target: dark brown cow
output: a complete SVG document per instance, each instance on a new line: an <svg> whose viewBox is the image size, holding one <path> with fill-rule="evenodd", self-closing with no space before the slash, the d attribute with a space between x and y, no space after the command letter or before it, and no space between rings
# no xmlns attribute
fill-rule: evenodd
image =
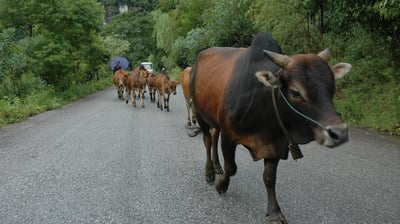
<svg viewBox="0 0 400 224"><path fill-rule="evenodd" d="M170 94L176 95L176 85L177 85L176 81L170 79L168 75L164 74L160 74L155 76L155 82L157 94L157 107L161 110L165 109L170 112L169 103Z"/></svg>
<svg viewBox="0 0 400 224"><path fill-rule="evenodd" d="M199 53L190 78L190 91L196 111L196 118L203 132L203 138L206 149L206 181L213 181L215 176L210 157L211 128L218 128L221 132L221 146L224 158L224 174L215 185L219 194L227 191L230 179L237 171L235 160L235 149L238 144L244 145L249 151L254 160L264 159L264 171L263 178L267 191L268 198L267 223L286 223L286 219L282 213L277 201L275 192L276 174L277 166L280 159L287 159L289 147L293 157L297 159L302 157L298 144L305 144L315 139L319 144L329 147L334 147L348 141L348 125L343 122L340 116L335 110L332 102L335 90L335 79L342 77L351 69L351 65L346 63L340 63L331 67L327 64L330 53L326 50L318 54L300 54L289 57L280 53L280 48L276 41L269 35L265 33L258 33L254 38L250 48L210 48Z"/></svg>
<svg viewBox="0 0 400 224"><path fill-rule="evenodd" d="M127 93L126 96L126 103L128 103L130 95L132 99L132 103L133 107L136 107L136 90L138 93L138 95L141 101L141 104L143 108L145 107L144 100L144 95L146 88L146 80L145 76L147 75L143 74L148 72L145 70L137 70L135 69L134 71L130 73L126 80L126 89Z"/></svg>
<svg viewBox="0 0 400 224"><path fill-rule="evenodd" d="M190 126L193 124L196 124L195 109L192 102L189 89L189 75L191 71L192 67L186 67L183 71L180 76L180 81L183 91L186 102L187 112L188 113L187 120L187 125ZM223 172L222 168L219 161L218 150L219 130L215 128L211 128L210 130L211 138L212 156L212 161L215 173L218 174L222 174ZM192 113L192 117L190 117L190 110ZM193 134L195 135L189 135L191 136L195 136L198 134Z"/></svg>
<svg viewBox="0 0 400 224"><path fill-rule="evenodd" d="M122 69L118 69L114 74L113 81L115 86L117 90L117 94L119 99L123 99L123 97L125 86L125 82L127 78L128 74L128 72Z"/></svg>

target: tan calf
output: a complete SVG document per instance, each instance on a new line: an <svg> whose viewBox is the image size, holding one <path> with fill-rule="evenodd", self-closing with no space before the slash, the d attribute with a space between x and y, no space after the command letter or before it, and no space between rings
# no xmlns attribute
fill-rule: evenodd
<svg viewBox="0 0 400 224"><path fill-rule="evenodd" d="M161 110L165 109L170 112L169 104L169 100L170 94L176 95L176 85L177 85L176 81L171 80L168 75L165 74L155 75L155 82L157 94L157 107ZM160 99L162 100L160 103Z"/></svg>
<svg viewBox="0 0 400 224"><path fill-rule="evenodd" d="M133 107L136 107L136 90L138 93L138 95L141 101L141 104L144 109L145 106L144 101L144 97L146 82L146 78L142 77L143 73L147 71L141 70L138 72L131 72L127 78L126 81L126 92L127 90L126 99L126 103L128 103L129 99L129 95L131 98Z"/></svg>
<svg viewBox="0 0 400 224"><path fill-rule="evenodd" d="M123 99L124 90L125 88L125 84L128 74L128 72L122 69L118 70L114 73L113 81L115 86L117 90L117 94L119 99Z"/></svg>

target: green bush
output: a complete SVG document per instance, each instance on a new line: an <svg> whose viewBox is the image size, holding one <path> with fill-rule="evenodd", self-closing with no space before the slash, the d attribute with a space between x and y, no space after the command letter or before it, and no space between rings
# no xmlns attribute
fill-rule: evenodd
<svg viewBox="0 0 400 224"><path fill-rule="evenodd" d="M27 117L46 111L61 107L63 105L69 102L83 97L89 94L108 87L112 85L112 79L109 77L101 79L97 81L91 81L84 84L78 84L71 87L67 90L60 92L56 92L54 88L37 78L26 76L22 82L22 86L26 87L25 91L27 94L21 98L14 95L9 96L5 95L0 100L0 127L13 123L25 120ZM4 82L0 89L3 91L5 83Z"/></svg>
<svg viewBox="0 0 400 224"><path fill-rule="evenodd" d="M395 134L400 134L400 91L399 87L400 83L398 76L399 72L395 68L390 59L390 45L383 39L377 38L365 30L359 27L353 27L353 29L339 37L333 34L326 36L325 41L333 47L333 62L345 61L352 64L353 68L349 74L339 81L337 86L338 90L337 98L335 103L338 109L343 115L345 119L353 125L370 128Z"/></svg>

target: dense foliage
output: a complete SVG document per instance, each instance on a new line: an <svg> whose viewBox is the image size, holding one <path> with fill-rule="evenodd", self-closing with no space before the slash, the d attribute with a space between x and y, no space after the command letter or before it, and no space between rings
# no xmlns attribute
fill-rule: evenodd
<svg viewBox="0 0 400 224"><path fill-rule="evenodd" d="M209 0L80 0L73 1L63 0L53 1L25 0L0 0L0 83L1 103L13 106L17 102L23 102L39 92L46 95L45 99L52 99L61 92L67 91L77 85L83 85L110 75L107 71L107 65L110 59L116 56L126 56L134 67L142 61L151 60L156 66L156 72L162 66L166 67L172 76L176 77L184 67L193 64L199 51L212 46L248 47L253 35L259 31L267 31L277 39L286 54L317 52L327 47L333 51L331 62L347 61L353 65L351 73L338 83L337 106L347 120L354 125L365 126L400 134L400 26L400 1L394 0L224 0L217 1ZM124 13L118 12L121 6L130 9Z"/></svg>

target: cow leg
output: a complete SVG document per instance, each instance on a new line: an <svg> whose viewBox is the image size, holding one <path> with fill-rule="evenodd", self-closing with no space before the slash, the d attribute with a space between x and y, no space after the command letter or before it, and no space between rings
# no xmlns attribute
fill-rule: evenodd
<svg viewBox="0 0 400 224"><path fill-rule="evenodd" d="M156 91L157 95L157 107L160 108L160 93L157 89L157 93Z"/></svg>
<svg viewBox="0 0 400 224"><path fill-rule="evenodd" d="M123 101L123 89L121 88L124 88L120 85L118 88L118 95L119 99L122 99Z"/></svg>
<svg viewBox="0 0 400 224"><path fill-rule="evenodd" d="M192 113L192 119L191 120L193 124L196 124L196 119L194 106L192 100L190 100L190 106Z"/></svg>
<svg viewBox="0 0 400 224"><path fill-rule="evenodd" d="M166 102L166 95L164 92L163 97L163 108L166 109L167 109Z"/></svg>
<svg viewBox="0 0 400 224"><path fill-rule="evenodd" d="M206 154L205 173L205 178L208 184L209 183L210 184L214 182L215 178L215 173L212 162L211 155L211 140L210 127L201 117L197 120L199 120L199 124L203 134L203 142L206 149Z"/></svg>
<svg viewBox="0 0 400 224"><path fill-rule="evenodd" d="M221 194L226 192L228 188L230 179L231 176L235 175L237 170L237 166L235 162L235 158L236 144L228 137L221 132L221 146L222 152L224 159L224 173L219 180L216 186L216 188L217 192Z"/></svg>
<svg viewBox="0 0 400 224"><path fill-rule="evenodd" d="M150 98L150 102L153 102L152 91L152 90L149 86L148 89Z"/></svg>
<svg viewBox="0 0 400 224"><path fill-rule="evenodd" d="M141 102L142 108L145 108L144 99L145 95L144 97L144 92L145 91L141 90Z"/></svg>
<svg viewBox="0 0 400 224"><path fill-rule="evenodd" d="M154 88L152 91L152 95L153 97L151 102L155 102L156 101L155 98L155 93L156 95Z"/></svg>
<svg viewBox="0 0 400 224"><path fill-rule="evenodd" d="M218 150L219 131L217 128L211 128L210 131L211 136L212 152L212 157L213 167L216 174L223 174L223 171L219 161Z"/></svg>
<svg viewBox="0 0 400 224"><path fill-rule="evenodd" d="M131 91L132 99L132 103L133 107L136 107L136 94L135 89L132 89Z"/></svg>
<svg viewBox="0 0 400 224"><path fill-rule="evenodd" d="M187 113L187 126L191 126L190 110L189 100L187 99L185 99L186 103Z"/></svg>
<svg viewBox="0 0 400 224"><path fill-rule="evenodd" d="M169 112L170 111L169 106L169 100L170 94L166 94L166 95L164 99L165 105L165 109Z"/></svg>
<svg viewBox="0 0 400 224"><path fill-rule="evenodd" d="M129 97L131 96L131 91L128 89L126 89L125 101L127 105L129 101Z"/></svg>
<svg viewBox="0 0 400 224"><path fill-rule="evenodd" d="M279 162L279 159L264 159L264 169L263 178L267 191L268 201L267 224L287 224L286 218L285 217L281 212L276 196L275 188L276 180L277 167Z"/></svg>
<svg viewBox="0 0 400 224"><path fill-rule="evenodd" d="M162 91L161 90L158 94L158 106L160 110L163 110L163 101L164 95Z"/></svg>
<svg viewBox="0 0 400 224"><path fill-rule="evenodd" d="M206 155L205 174L205 178L208 183L210 183L214 182L215 178L215 173L212 162L211 151L211 136L209 131L203 131L203 141L206 148Z"/></svg>

